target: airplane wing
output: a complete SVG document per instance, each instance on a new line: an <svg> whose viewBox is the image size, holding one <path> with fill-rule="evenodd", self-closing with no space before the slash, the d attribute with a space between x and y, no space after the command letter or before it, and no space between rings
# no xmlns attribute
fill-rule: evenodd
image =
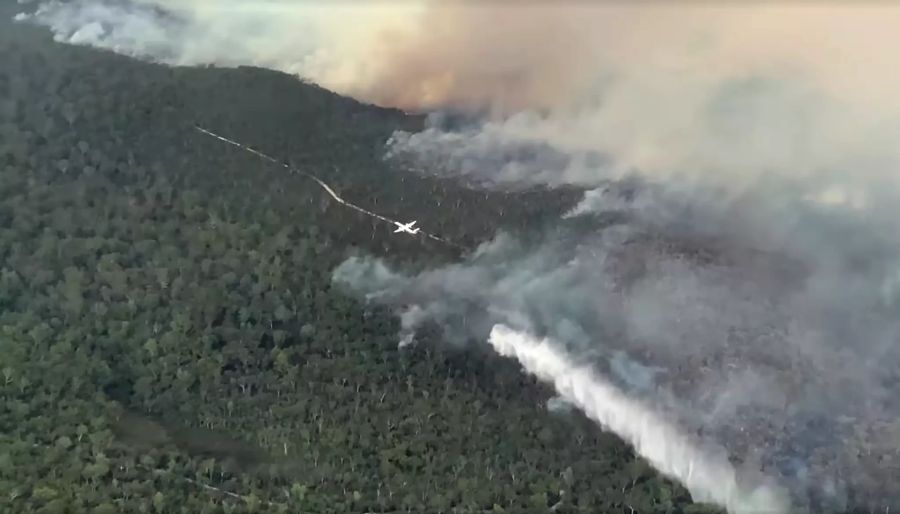
<svg viewBox="0 0 900 514"><path fill-rule="evenodd" d="M412 227L415 225L416 221L413 221L405 224L397 222L394 222L398 228L393 232L395 233L404 232L413 233L417 232L419 230L415 228L415 232L414 232Z"/></svg>

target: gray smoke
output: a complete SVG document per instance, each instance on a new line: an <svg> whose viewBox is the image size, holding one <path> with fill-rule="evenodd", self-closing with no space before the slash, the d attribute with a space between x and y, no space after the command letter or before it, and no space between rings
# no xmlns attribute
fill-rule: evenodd
<svg viewBox="0 0 900 514"><path fill-rule="evenodd" d="M786 484L798 509L839 508L847 504L888 505L900 501L900 492L887 457L900 458L899 400L900 262L895 223L872 211L802 199L789 188L762 188L732 199L698 187L676 191L659 186L615 183L587 194L584 202L551 229L541 233L501 234L478 249L464 262L407 276L378 260L357 257L347 260L334 273L335 280L403 312L400 339L408 343L425 320L439 324L450 342L485 342L497 324L558 343L560 351L593 370L634 401L650 407L709 446L725 448L743 472L756 471Z"/></svg>
<svg viewBox="0 0 900 514"><path fill-rule="evenodd" d="M900 74L896 62L900 8L891 4L807 3L605 3L600 5L449 1L290 3L267 0L71 0L50 0L20 18L47 26L59 41L90 45L171 64L254 64L282 70L367 101L412 109L450 106L492 113L491 121L459 128L435 125L418 134L397 132L387 146L387 157L426 172L461 178L474 187L504 188L572 184L590 188L583 203L546 232L500 234L462 262L411 276L368 258L350 259L335 271L335 279L374 300L396 306L403 325L400 344L412 344L422 323L439 323L450 342L483 344L498 324L553 344L576 366L591 366L583 392L606 380L636 404L648 407L709 447L720 447L738 460L741 481L757 470L784 483L797 505L814 511L849 504L877 507L898 503L898 312L900 281L897 181L900 162ZM656 462L681 480L685 462ZM630 441L637 427L614 425Z"/></svg>

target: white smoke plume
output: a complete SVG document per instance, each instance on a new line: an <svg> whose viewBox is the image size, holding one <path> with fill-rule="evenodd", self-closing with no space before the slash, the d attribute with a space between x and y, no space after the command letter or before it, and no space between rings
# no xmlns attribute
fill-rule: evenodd
<svg viewBox="0 0 900 514"><path fill-rule="evenodd" d="M491 331L489 342L500 355L516 358L526 370L542 380L552 383L562 397L578 406L590 418L625 438L643 456L662 473L683 483L697 500L726 506L730 512L753 514L786 512L787 504L775 485L771 484L747 491L738 483L734 469L722 452L704 451L650 409L645 408L600 378L589 366L577 365L559 350L559 345L547 340L538 340L524 333L517 332L503 325L496 325Z"/></svg>

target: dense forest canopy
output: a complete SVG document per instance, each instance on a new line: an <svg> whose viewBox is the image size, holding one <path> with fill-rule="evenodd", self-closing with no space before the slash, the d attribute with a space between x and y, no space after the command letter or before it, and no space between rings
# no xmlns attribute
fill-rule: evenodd
<svg viewBox="0 0 900 514"><path fill-rule="evenodd" d="M383 142L397 129L419 127L422 119L357 103L282 74L255 69L168 68L89 49L55 44L40 29L4 22L0 27L0 432L0 512L182 512L552 512L698 513L716 510L692 503L685 489L658 476L622 442L573 412L547 412L551 391L520 372L517 365L478 347L457 348L433 337L403 352L396 347L397 320L386 310L368 306L332 287L330 270L360 248L411 268L456 258L452 250L416 239L390 237L388 227L334 205L305 179L224 146L192 130L197 122L328 178L346 197L380 212L411 218L454 240L474 245L499 229L539 225L573 204L574 192L523 191L513 194L468 190L453 183L394 170L380 159Z"/></svg>

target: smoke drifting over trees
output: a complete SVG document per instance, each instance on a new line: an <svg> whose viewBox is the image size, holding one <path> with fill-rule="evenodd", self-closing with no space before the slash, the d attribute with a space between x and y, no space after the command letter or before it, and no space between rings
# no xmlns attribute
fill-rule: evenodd
<svg viewBox="0 0 900 514"><path fill-rule="evenodd" d="M550 116L544 123L515 124L516 133L611 153L619 171L638 167L646 173L705 172L736 180L738 175L757 176L764 171L804 176L823 166L860 175L883 174L896 163L899 103L894 93L900 84L891 50L900 44L900 9L887 5L720 5L705 3L668 6L650 3L552 6L538 2L490 2L482 4L444 0L401 2L340 3L334 6L253 0L222 2L154 0L123 2L80 0L71 2L41 2L31 20L48 25L61 41L98 46L173 64L255 64L297 74L330 89L371 102L413 110L448 107L487 110L501 116L536 109ZM862 159L865 169L850 169Z"/></svg>
<svg viewBox="0 0 900 514"><path fill-rule="evenodd" d="M61 41L92 45L171 64L256 64L286 71L365 101L412 110L448 108L485 114L484 120L456 128L437 123L420 132L396 132L388 142L386 156L422 173L465 178L469 185L503 190L536 185L577 185L589 190L578 209L544 229L503 233L462 262L410 275L366 256L349 259L335 270L335 280L399 310L404 327L397 339L407 344L426 323L437 323L451 342L486 341L499 323L525 342L546 337L553 350L593 369L625 396L663 416L711 455L723 450L735 458L735 479L746 489L778 487L801 509L900 503L892 464L875 456L897 456L900 272L897 180L900 161L900 78L892 53L900 44L900 8L886 5L604 5L595 7L437 1L330 8L248 1L221 3L145 0L124 4L87 0L41 3L36 12L21 18L49 26ZM747 505L713 495L718 484L693 482L680 461L669 470L696 492L739 510ZM627 437L632 426L604 422Z"/></svg>
<svg viewBox="0 0 900 514"><path fill-rule="evenodd" d="M792 228L763 226L742 227L728 220L742 218L743 210L698 209L696 201L686 204L695 211L681 210L664 197L647 200L643 191L627 200L613 187L543 234L503 234L465 262L409 276L393 272L376 260L350 259L337 269L334 279L364 292L371 300L394 305L406 313L399 339L408 341L421 322L437 322L452 341L484 341L498 322L520 333L517 337L545 337L577 363L591 364L628 396L674 420L705 445L726 450L738 459L738 476L756 484L756 473L777 477L801 506L814 509L868 499L897 499L888 467L867 458L868 452L894 455L897 375L896 243L872 231L858 215L812 210L785 222ZM692 493L699 498L723 494L720 482L693 483ZM614 416L630 418L635 431L644 421L627 410ZM746 507L733 497L716 499L738 511ZM667 440L666 428L650 424L659 441ZM665 464L686 470L688 461Z"/></svg>

